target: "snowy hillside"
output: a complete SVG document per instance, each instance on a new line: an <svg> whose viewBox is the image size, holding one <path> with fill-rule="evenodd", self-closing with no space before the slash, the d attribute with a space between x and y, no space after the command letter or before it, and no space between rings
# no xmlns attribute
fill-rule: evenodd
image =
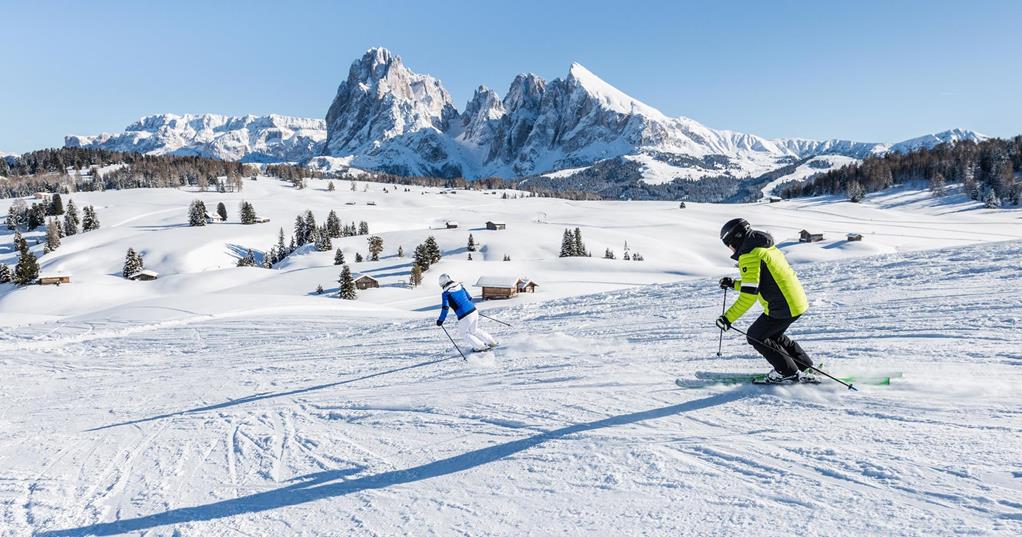
<svg viewBox="0 0 1022 537"><path fill-rule="evenodd" d="M129 127L126 133L92 137L68 136L65 144L125 151L190 154L254 161L306 161L315 158L318 169L354 167L400 174L451 177L523 177L570 169L581 169L600 161L624 157L642 164L641 180L651 185L713 177L753 178L803 159L819 155L836 155L860 159L890 151L904 151L945 142L985 139L977 133L956 129L893 144L855 142L847 140L767 139L752 134L712 129L686 117L673 118L619 90L576 62L571 65L565 77L547 81L531 73L516 76L503 97L481 85L461 113L439 79L411 71L395 53L375 47L353 62L326 114L326 122L277 116L234 118L219 116L151 116Z"/></svg>
<svg viewBox="0 0 1022 537"><path fill-rule="evenodd" d="M762 188L762 192L764 196L771 196L781 187L787 183L810 179L815 176L823 173L860 162L860 160L853 157L849 157L838 155L815 156L798 165L795 170L772 181Z"/></svg>
<svg viewBox="0 0 1022 537"><path fill-rule="evenodd" d="M155 154L192 155L247 162L274 162L303 160L320 153L326 138L326 127L322 120L298 118L275 115L232 117L213 114L193 115L162 114L144 117L131 125L122 133L91 136L65 136L66 147L90 147L117 151Z"/></svg>
<svg viewBox="0 0 1022 537"><path fill-rule="evenodd" d="M72 287L36 287L0 290L0 321L23 322L26 314L45 316L79 315L125 304L180 300L182 295L194 296L199 305L215 294L230 302L238 295L271 296L289 303L318 304L337 300L312 294L319 284L329 291L337 287L339 268L333 265L333 252L299 252L272 270L234 267L238 259L252 248L258 260L276 242L279 229L291 237L296 216L309 208L320 225L334 209L343 223L368 221L371 233L383 237L385 247L379 262L353 263L356 253L369 257L365 236L334 239L334 248L341 248L353 270L379 278L382 288L364 292L359 302L407 312L435 306L434 280L440 271L450 271L471 285L481 275L528 276L541 284L541 293L522 298L532 300L617 289L631 285L674 281L687 276L709 276L726 272L732 264L717 238L721 223L739 214L773 233L783 249L796 259L819 260L967 244L978 241L1022 238L1015 211L989 211L955 197L916 203L901 202L899 209L882 208L876 204L910 192L896 189L858 205L831 200L804 200L764 205L720 205L691 203L683 210L674 202L575 202L550 198L501 199L503 192L451 191L360 182L335 181L336 191L327 191L327 180L310 180L308 189L294 190L288 183L265 177L245 182L242 193L199 193L191 189L144 189L71 194L76 206L94 205L102 227L96 231L64 238L59 249L42 257L43 244L34 245L43 273L72 273ZM411 290L406 288L413 249L433 234L446 256L440 267L428 272L426 286ZM193 199L203 199L210 212L222 201L229 211L229 222L201 227L187 227L187 207ZM142 253L146 267L161 274L156 282L130 282L119 277L128 247ZM564 229L579 227L592 258L558 258ZM265 224L239 225L238 206L243 199L252 203L258 215L272 220ZM0 230L0 263L16 264L9 230ZM827 241L813 245L797 244L798 231L805 228L825 233ZM480 246L468 262L466 247L470 233ZM483 228L488 220L506 222L507 230L491 231ZM848 243L843 239L849 231L866 235L863 243ZM643 254L645 261L623 261L626 242L630 252ZM25 235L30 242L45 241L43 229ZM6 214L12 200L0 200L0 214ZM617 260L601 259L608 247L616 253ZM447 220L459 221L459 229L443 229ZM396 257L400 246L406 257ZM523 193L507 191L512 198Z"/></svg>
<svg viewBox="0 0 1022 537"><path fill-rule="evenodd" d="M892 190L859 206L822 199L742 206L576 201L500 198L491 194L414 189L410 192L325 191L323 182L297 193L265 178L245 185L245 194L201 194L207 201L248 199L271 224L182 227L186 203L197 194L164 190L75 194L73 199L96 205L104 228L66 240L43 266L75 272L70 286L0 290L8 326L0 330L0 462L0 533L13 536L458 534L473 535L1018 535L1022 530L1022 453L1018 387L1022 379L1022 290L1015 284L1022 243L1017 211L989 211L907 190ZM765 371L738 336L726 335L722 359L717 357L718 276L733 270L715 235L721 222L737 213L774 232L809 291L812 309L791 331L810 352L838 374L904 374L889 386L738 387L696 381L696 372ZM351 302L308 294L317 282L328 285L337 272L326 254L304 255L283 269L228 268L239 247L271 243L277 227L303 208L339 208L342 220L367 219L386 242L385 260L357 268L379 276L384 285ZM511 329L484 320L504 345L463 362L434 324L439 270L471 282L482 273L530 274L542 285L534 296L482 305L486 313L514 325ZM455 216L463 228L433 231L448 255L415 291L394 287L408 267L393 251L423 239L429 225ZM646 262L556 257L561 232L576 225L595 252L627 242ZM125 282L115 274L128 244L140 248L161 277L156 282ZM801 226L828 234L825 243L792 243ZM465 261L464 240L470 230L483 247L475 261ZM490 218L508 222L504 232L477 229ZM365 246L361 237L341 240L348 254ZM846 231L862 231L865 241L850 244L839 237Z"/></svg>

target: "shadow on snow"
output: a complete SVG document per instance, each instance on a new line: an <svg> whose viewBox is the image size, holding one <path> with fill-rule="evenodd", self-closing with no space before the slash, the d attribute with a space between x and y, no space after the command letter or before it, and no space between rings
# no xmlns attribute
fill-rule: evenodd
<svg viewBox="0 0 1022 537"><path fill-rule="evenodd" d="M290 396L352 383L399 372L440 363L461 356L452 356L379 372L351 379L280 392L261 393L212 405L190 409L144 418L106 425L89 429L84 432L93 432L123 426L150 422L172 417L207 412L267 399Z"/></svg>

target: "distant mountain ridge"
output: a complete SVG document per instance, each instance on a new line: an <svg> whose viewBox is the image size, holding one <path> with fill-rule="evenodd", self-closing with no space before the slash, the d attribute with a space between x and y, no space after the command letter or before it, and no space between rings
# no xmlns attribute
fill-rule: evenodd
<svg viewBox="0 0 1022 537"><path fill-rule="evenodd" d="M325 121L281 116L151 115L128 127L125 133L66 137L65 145L151 153L191 154L251 162L298 161L328 169L349 166L398 174L449 177L534 177L557 170L585 168L612 158L637 164L638 181L652 185L709 178L750 179L817 155L836 155L855 158L967 140L979 141L987 137L971 131L956 129L891 144L839 140L769 139L750 134L711 129L687 117L670 117L615 88L579 64L572 64L566 76L548 82L533 74L516 75L504 97L481 85L460 113L439 79L411 72L398 56L383 48L372 48L352 64L327 112Z"/></svg>

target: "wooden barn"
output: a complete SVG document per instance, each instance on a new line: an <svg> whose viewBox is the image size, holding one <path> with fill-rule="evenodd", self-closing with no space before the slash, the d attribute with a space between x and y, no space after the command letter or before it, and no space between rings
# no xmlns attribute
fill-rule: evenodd
<svg viewBox="0 0 1022 537"><path fill-rule="evenodd" d="M862 241L863 237L861 234L855 233L848 233L847 236L847 241L851 242L855 242Z"/></svg>
<svg viewBox="0 0 1022 537"><path fill-rule="evenodd" d="M484 300L493 299L508 299L524 292L534 292L538 284L526 278L520 277L511 277L485 276L480 278L474 286L482 288L482 297Z"/></svg>
<svg viewBox="0 0 1022 537"><path fill-rule="evenodd" d="M454 221L446 221L445 224L445 228L448 229L457 229L459 226L458 222Z"/></svg>
<svg viewBox="0 0 1022 537"><path fill-rule="evenodd" d="M486 221L486 229L491 230L502 230L506 229L506 224L502 222Z"/></svg>
<svg viewBox="0 0 1022 537"><path fill-rule="evenodd" d="M38 283L40 285L58 285L71 283L71 276L68 274L49 274L40 276Z"/></svg>
<svg viewBox="0 0 1022 537"><path fill-rule="evenodd" d="M823 240L823 234L819 233L811 233L804 229L800 231L800 237L799 242L803 243L807 243L818 242Z"/></svg>
<svg viewBox="0 0 1022 537"><path fill-rule="evenodd" d="M379 288L379 284L378 280L368 275L355 275L353 280L355 287L359 290L365 290L371 288Z"/></svg>
<svg viewBox="0 0 1022 537"><path fill-rule="evenodd" d="M158 273L151 270L146 269L134 273L128 276L128 280L139 281L150 281L158 279Z"/></svg>

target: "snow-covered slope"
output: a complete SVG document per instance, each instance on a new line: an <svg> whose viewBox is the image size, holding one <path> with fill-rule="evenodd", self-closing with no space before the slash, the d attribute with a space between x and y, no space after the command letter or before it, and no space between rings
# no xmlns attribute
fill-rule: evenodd
<svg viewBox="0 0 1022 537"><path fill-rule="evenodd" d="M234 117L213 114L191 115L163 114L145 117L127 127L124 133L65 137L65 145L69 147L93 147L116 151L130 151L154 154L195 155L227 160L240 160L248 162L271 162L303 160L320 152L326 139L326 126L322 120L308 119L275 115Z"/></svg>
<svg viewBox="0 0 1022 537"><path fill-rule="evenodd" d="M852 157L831 154L833 155L829 155L812 157L799 165L790 173L784 175L770 182L762 188L763 196L772 196L778 188L789 182L806 180L823 173L850 165L858 164L862 160Z"/></svg>
<svg viewBox="0 0 1022 537"><path fill-rule="evenodd" d="M0 332L0 458L3 462L0 514L5 535L46 537L125 535L387 535L404 534L527 535L949 536L1022 534L1022 478L1018 386L1022 379L1022 289L1002 284L1015 278L1022 242L1014 241L801 266L799 274L811 294L811 310L790 331L809 352L839 374L905 373L889 386L863 386L855 393L833 384L790 387L728 387L700 381L678 389L675 377L694 381L696 371L764 371L739 336L726 335L722 357L716 357L720 296L715 277L519 305L504 301L486 312L513 325L512 329L483 320L504 344L495 352L462 361L425 311L405 317L338 300L283 301L254 284L199 297L181 296ZM927 222L904 222L905 233L929 235ZM145 226L145 217L120 226Z"/></svg>
<svg viewBox="0 0 1022 537"><path fill-rule="evenodd" d="M571 64L566 76L548 82L533 74L517 75L503 98L481 86L460 114L439 80L412 72L398 56L383 48L373 48L352 64L323 122L278 116L235 118L219 116L153 116L129 127L126 133L92 137L68 136L65 144L159 153L175 152L245 160L306 160L323 155L337 160L318 162L410 175L522 177L570 168L581 168L603 160L623 157L641 162L647 171L642 180L652 184L710 177L747 178L761 175L798 160L820 155L839 155L858 159L892 150L905 151L951 141L985 139L977 133L956 129L893 144L855 142L847 140L768 139L745 133L712 129L686 117L673 118L619 90L578 63Z"/></svg>

